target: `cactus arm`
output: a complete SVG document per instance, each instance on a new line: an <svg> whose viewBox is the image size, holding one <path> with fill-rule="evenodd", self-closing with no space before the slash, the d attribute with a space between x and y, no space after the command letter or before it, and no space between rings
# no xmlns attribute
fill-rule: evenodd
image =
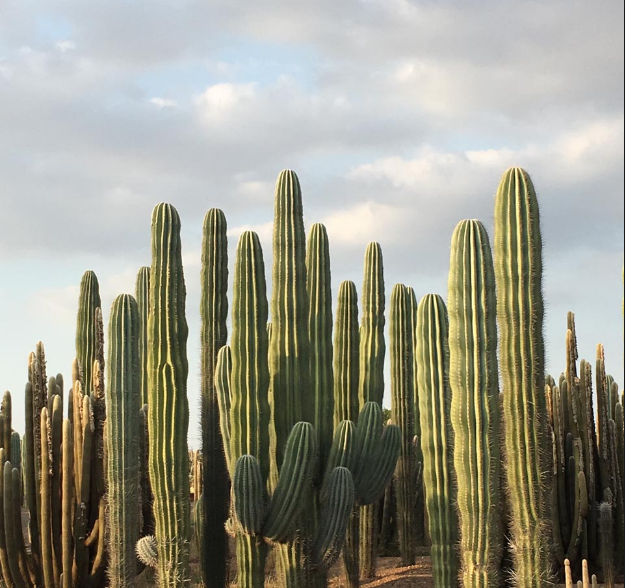
<svg viewBox="0 0 625 588"><path fill-rule="evenodd" d="M187 393L187 378L188 374L187 347L188 329L185 314L186 290L184 280L180 235L180 219L175 208L167 204L158 204L152 213L152 262L150 278L150 313L148 325L150 352L148 359L149 379L148 425L149 433L149 460L150 478L154 495L154 511L158 549L158 575L162 588L183 587L190 577L189 558L190 520L187 434L189 417Z"/></svg>
<svg viewBox="0 0 625 588"><path fill-rule="evenodd" d="M516 584L528 588L544 588L551 585L549 550L550 535L547 518L549 478L546 401L544 391L544 360L542 278L542 247L538 205L534 189L528 174L520 168L511 168L504 175L497 191L495 209L495 268L498 299L497 312L500 334L500 356L503 384L503 411L505 423L505 449L508 463L507 478L511 509L511 526L512 540L515 545L514 560Z"/></svg>
<svg viewBox="0 0 625 588"><path fill-rule="evenodd" d="M231 478L234 470L231 454L231 441L230 422L231 400L230 381L231 377L232 365L231 351L230 346L226 345L220 349L217 357L215 383L216 391L220 414L220 428L223 441L224 451L227 465Z"/></svg>
<svg viewBox="0 0 625 588"><path fill-rule="evenodd" d="M451 422L454 434L454 467L458 490L457 499L460 528L461 573L464 587L495 587L499 585L499 571L502 554L503 537L501 531L499 429L499 394L497 360L497 341L495 276L489 240L485 228L479 221L466 220L457 225L452 238L448 293L450 356Z"/></svg>
<svg viewBox="0 0 625 588"><path fill-rule="evenodd" d="M74 488L73 483L74 471L73 464L74 454L73 447L72 424L69 419L65 419L63 423L62 462L63 469L62 492L62 588L72 588L72 573L73 557L72 532L73 496Z"/></svg>
<svg viewBox="0 0 625 588"><path fill-rule="evenodd" d="M205 585L209 588L224 588L227 580L227 538L224 525L228 517L230 487L229 476L224 451L224 440L221 434L219 409L215 381L216 367L218 352L227 343L227 327L228 301L227 297L228 275L227 225L224 213L218 209L211 209L205 214L203 230L201 284L202 288L200 307L201 323L201 400L203 491L205 495L203 546L200 553L202 574Z"/></svg>
<svg viewBox="0 0 625 588"><path fill-rule="evenodd" d="M265 484L262 478L262 474L259 463L255 457L250 455L242 455L237 460L233 477L232 493L235 513L243 532L249 535L256 535L261 533L266 511L266 504L267 500Z"/></svg>

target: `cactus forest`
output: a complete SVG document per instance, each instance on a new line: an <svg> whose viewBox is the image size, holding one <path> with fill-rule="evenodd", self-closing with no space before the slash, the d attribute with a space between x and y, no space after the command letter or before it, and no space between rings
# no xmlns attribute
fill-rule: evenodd
<svg viewBox="0 0 625 588"><path fill-rule="evenodd" d="M151 265L137 269L136 292L115 297L105 326L97 276L89 270L82 277L77 311L75 360L67 374L50 375L42 341L28 355L25 389L4 392L0 417L0 582L2 588L127 588L153 585L162 588L264 588L358 587L376 577L382 557L392 554L406 567L424 555L431 558L431 586L438 588L547 588L558 585L614 587L622 576L625 546L623 394L607 369L601 344L591 362L578 357L575 317L569 312L561 343L552 341L550 354L563 358L561 374L545 374L542 228L535 189L526 170L511 167L494 185L494 232L491 238L479 220L462 220L451 234L448 291L417 297L411 286L385 284L382 247L372 241L365 250L362 287L348 280L338 284L331 271L331 237L321 223L305 232L302 190L296 173L283 170L276 183L271 267L266 267L258 234L248 230L239 237L235 260L228 259L227 220L223 211L211 208L204 218L201 274L184 276L179 214L171 204L157 204L151 219ZM189 447L187 313L185 280L201 281L201 448ZM24 403L26 419L24 431L13 430L12 405ZM333 287L339 296L333 309Z"/></svg>

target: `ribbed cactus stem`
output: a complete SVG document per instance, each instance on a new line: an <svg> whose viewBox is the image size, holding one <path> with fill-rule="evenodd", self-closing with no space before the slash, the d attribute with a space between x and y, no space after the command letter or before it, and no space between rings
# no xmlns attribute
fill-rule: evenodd
<svg viewBox="0 0 625 588"><path fill-rule="evenodd" d="M107 477L108 505L107 509L108 577L110 584L122 588L134 586L137 572L135 545L139 538L140 528L140 490L139 468L140 464L139 445L139 410L141 405L139 363L140 324L137 302L131 295L123 294L115 299L111 309L108 333L109 345L106 395L107 413L105 428L107 455Z"/></svg>
<svg viewBox="0 0 625 588"><path fill-rule="evenodd" d="M297 174L290 170L283 170L276 182L273 242L273 255L271 315L272 333L269 360L271 405L278 408L273 415L275 434L274 446L277 471L281 466L286 440L294 424L301 420L312 421L314 412L313 398L309 391L310 370L309 359L309 338L307 330L308 314L308 296L306 288L306 259L305 255L306 239L303 220L302 192Z"/></svg>
<svg viewBox="0 0 625 588"><path fill-rule="evenodd" d="M234 463L231 457L231 437L230 426L231 394L230 383L232 367L232 358L230 345L226 345L220 349L217 358L215 380L215 384L216 392L220 414L220 429L223 440L225 458L230 477L232 477L234 470Z"/></svg>
<svg viewBox="0 0 625 588"><path fill-rule="evenodd" d="M62 484L62 502L61 506L62 514L62 573L63 577L62 588L72 588L72 568L74 559L73 555L72 534L73 500L74 454L73 445L72 424L69 419L65 419L63 423L62 460L63 471Z"/></svg>
<svg viewBox="0 0 625 588"><path fill-rule="evenodd" d="M503 413L506 424L504 445L506 454L508 495L510 499L512 542L515 548L513 553L516 585L525 588L544 588L551 585L550 560L550 537L547 514L550 477L547 431L547 413L544 389L544 364L542 274L542 246L538 204L533 186L528 174L520 168L512 168L505 172L497 191L495 209L495 269L498 298L497 311L500 335L500 356L503 386Z"/></svg>
<svg viewBox="0 0 625 588"><path fill-rule="evenodd" d="M227 343L227 327L228 301L227 297L228 275L227 225L225 215L221 210L212 208L204 217L203 232L200 311L201 321L201 396L203 487L205 505L203 512L204 516L203 545L201 552L203 581L208 588L225 588L227 577L227 538L224 525L228 517L229 495L229 477L224 452L224 444L220 429L218 400L215 385L215 372L218 352Z"/></svg>
<svg viewBox="0 0 625 588"><path fill-rule="evenodd" d="M384 390L384 376L385 342L384 334L385 318L385 297L382 249L378 242L370 242L367 247L365 254L362 293L361 299L362 309L360 335L360 361L359 400L360 408L368 401L375 401L382 405ZM371 578L375 577L379 537L378 504L362 506L360 514L360 573L362 578Z"/></svg>
<svg viewBox="0 0 625 588"><path fill-rule="evenodd" d="M5 451L5 457L8 461L12 461L11 446L12 422L12 399L9 391L5 391L2 402L1 411L3 419L2 434L2 438L0 441L0 446L4 447Z"/></svg>
<svg viewBox="0 0 625 588"><path fill-rule="evenodd" d="M237 460L246 454L256 459L260 473L260 485L265 488L269 475L270 452L269 447L269 425L270 421L267 320L268 316L264 262L260 242L256 233L244 231L238 242L233 283L232 332L230 351L223 349L219 352L216 379L222 422L229 418L229 427L222 429L230 439L229 457L231 476L234 477ZM267 548L262 536L250 536L241 531L236 530L237 574L239 585L248 588L261 588L264 584L264 570Z"/></svg>
<svg viewBox="0 0 625 588"><path fill-rule="evenodd" d="M334 389L332 327L332 299L329 248L327 232L323 225L317 223L312 226L309 234L307 246L307 286L309 302L308 330L310 339L311 391L314 397L315 405L313 425L319 438L318 449L320 468L325 463L330 451L333 435Z"/></svg>
<svg viewBox="0 0 625 588"><path fill-rule="evenodd" d="M456 500L453 479L453 455L454 441L449 416L451 409L451 391L449 385L448 317L446 308L441 296L429 294L422 299L418 306L417 329L417 341L419 403L423 460L423 476L430 533L434 588L452 588L458 585L457 529Z"/></svg>
<svg viewBox="0 0 625 588"><path fill-rule="evenodd" d="M358 393L359 379L359 333L358 310L358 298L355 284L350 281L343 281L339 288L334 339L334 423L335 429L342 420L357 420L359 409Z"/></svg>
<svg viewBox="0 0 625 588"><path fill-rule="evenodd" d="M139 382L141 394L141 406L147 404L148 398L148 357L149 353L148 334L148 323L150 303L150 267L144 266L139 269L136 280L135 291L135 297L137 302L139 321L139 363L138 367L139 375Z"/></svg>
<svg viewBox="0 0 625 588"><path fill-rule="evenodd" d="M268 310L262 249L257 234L249 231L243 233L239 240L236 257L233 290L231 351L232 365L230 379L231 400L230 419L230 451L233 465L240 456L248 454L254 456L261 466L263 480L266 484L269 474L269 432L270 413L268 392L269 378L267 359L268 344L266 327Z"/></svg>
<svg viewBox="0 0 625 588"><path fill-rule="evenodd" d="M150 293L150 313L148 327L150 350L148 359L149 379L148 423L149 439L149 469L154 498L154 511L158 549L158 574L161 588L176 588L186 586L190 578L189 557L190 525L188 460L187 437L189 414L187 395L187 378L188 374L187 347L188 329L185 314L186 292L183 273L180 234L180 220L176 209L168 204L159 204L152 212L152 257Z"/></svg>
<svg viewBox="0 0 625 588"><path fill-rule="evenodd" d="M392 290L390 312L390 337L392 420L401 429L402 435L401 451L395 474L395 485L397 500L397 511L399 538L399 547L402 565L413 565L416 557L414 537L416 496L416 449L413 443L414 433L414 409L415 399L414 372L413 325L412 302L407 288L402 284L396 284Z"/></svg>
<svg viewBox="0 0 625 588"><path fill-rule="evenodd" d="M76 352L82 376L82 387L86 394L90 394L94 387L93 376L93 365L97 357L97 330L95 310L101 307L101 301L97 276L93 271L89 270L84 273L81 280L80 287L76 337Z"/></svg>
<svg viewBox="0 0 625 588"><path fill-rule="evenodd" d="M499 584L499 574L503 543L500 502L499 405L495 279L490 245L486 229L479 221L467 220L458 224L452 237L448 293L450 360L450 383L452 392L451 421L454 434L454 462L460 530L461 576L464 588L496 588Z"/></svg>

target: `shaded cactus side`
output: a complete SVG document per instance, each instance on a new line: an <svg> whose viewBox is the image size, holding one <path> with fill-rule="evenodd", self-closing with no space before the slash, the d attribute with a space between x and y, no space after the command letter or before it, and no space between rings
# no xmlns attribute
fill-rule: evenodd
<svg viewBox="0 0 625 588"><path fill-rule="evenodd" d="M105 424L107 467L107 543L109 556L108 577L110 584L121 588L134 586L137 569L135 546L140 536L141 510L140 466L140 427L144 424L139 421L141 401L139 361L140 324L137 301L128 294L118 296L113 303L110 314L108 336L109 340L107 385L106 390L107 418Z"/></svg>
<svg viewBox="0 0 625 588"><path fill-rule="evenodd" d="M202 459L204 503L202 536L205 542L200 552L203 582L209 588L224 588L227 580L228 543L224 525L228 517L230 483L224 453L224 444L220 430L218 402L214 379L218 352L227 342L227 322L228 306L227 292L228 280L227 229L226 218L220 209L210 209L204 219L203 232L201 282L202 286L200 307L201 325L201 371Z"/></svg>

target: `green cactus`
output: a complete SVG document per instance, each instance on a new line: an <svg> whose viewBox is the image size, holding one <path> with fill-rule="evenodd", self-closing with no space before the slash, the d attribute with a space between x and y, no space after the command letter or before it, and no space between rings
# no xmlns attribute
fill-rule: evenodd
<svg viewBox="0 0 625 588"><path fill-rule="evenodd" d="M392 291L390 313L390 338L392 417L393 422L400 427L402 434L401 452L395 473L395 484L397 507L399 546L402 565L414 565L416 556L415 549L416 487L416 450L413 441L415 431L414 422L415 387L414 382L414 364L412 300L407 288L402 284L396 284Z"/></svg>
<svg viewBox="0 0 625 588"><path fill-rule="evenodd" d="M550 477L547 430L544 365L542 278L542 247L538 204L533 186L528 174L520 168L510 168L503 176L496 195L495 216L495 271L498 296L497 312L500 334L500 355L503 384L503 413L506 424L504 431L508 492L510 503L515 585L527 588L544 588L551 585L549 550L550 541L547 512Z"/></svg>
<svg viewBox="0 0 625 588"><path fill-rule="evenodd" d="M454 441L449 416L451 409L451 391L449 385L448 319L446 307L440 295L427 294L418 305L417 332L417 342L419 405L423 459L423 477L431 541L431 555L435 588L451 588L458 585L459 562L456 549L457 537L457 518L454 505L456 500L453 478L453 457Z"/></svg>
<svg viewBox="0 0 625 588"><path fill-rule="evenodd" d="M385 318L385 297L382 249L378 243L372 242L366 247L362 293L362 315L360 333L360 357L359 402L361 409L366 401L375 401L382 405L384 390L384 374L385 344L384 334ZM376 572L377 550L379 539L378 504L374 504L361 507L360 518L360 570L361 578L370 579L374 577Z"/></svg>
<svg viewBox="0 0 625 588"><path fill-rule="evenodd" d="M81 280L77 321L76 342L76 352L79 363L83 390L88 394L94 389L93 372L93 366L97 356L97 340L96 309L101 307L101 300L99 290L99 284L96 274L92 271L86 271L83 275Z"/></svg>
<svg viewBox="0 0 625 588"><path fill-rule="evenodd" d="M139 319L139 377L141 396L141 407L148 403L148 357L149 353L148 336L148 328L150 289L150 267L144 266L139 269L136 280L135 291L135 296L137 303Z"/></svg>
<svg viewBox="0 0 625 588"><path fill-rule="evenodd" d="M359 334L358 311L358 298L355 284L350 281L345 281L340 284L339 290L334 341L334 423L335 429L341 421L346 420L356 421L359 410L358 394L359 376Z"/></svg>
<svg viewBox="0 0 625 588"><path fill-rule="evenodd" d="M205 542L200 552L203 582L208 588L224 588L227 580L227 552L228 544L224 524L228 517L230 485L219 421L219 410L214 380L218 352L227 343L227 328L226 324L228 311L227 288L228 283L227 228L225 216L220 209L210 209L204 219L203 232L201 282L202 286L200 307L201 325L201 391L203 490L205 498L203 538Z"/></svg>
<svg viewBox="0 0 625 588"><path fill-rule="evenodd" d="M114 299L109 319L108 384L106 388L106 402L108 410L105 428L107 455L107 511L108 578L110 584L121 588L134 586L137 569L135 545L139 538L140 528L140 480L139 475L140 459L139 448L141 392L140 386L139 359L140 326L137 302L132 296L125 294Z"/></svg>
<svg viewBox="0 0 625 588"><path fill-rule="evenodd" d="M319 437L318 446L319 462L320 468L325 464L329 454L333 436L334 388L332 328L332 302L329 245L325 227L317 223L311 227L307 244L307 286L309 301L308 331L310 336L311 388L315 402L314 418L312 422Z"/></svg>
<svg viewBox="0 0 625 588"><path fill-rule="evenodd" d="M498 587L503 540L500 503L499 404L495 278L489 239L485 227L477 220L464 220L457 225L452 238L448 289L451 405L451 422L454 435L454 463L460 531L460 553L462 585L466 588Z"/></svg>
<svg viewBox="0 0 625 588"><path fill-rule="evenodd" d="M158 204L152 213L152 262L150 280L150 313L148 325L148 337L150 348L148 359L149 381L148 421L149 441L149 470L154 499L154 511L158 552L158 575L161 588L173 588L185 586L190 577L189 557L190 524L187 434L189 417L189 409L186 391L188 371L187 350L188 329L185 314L186 292L182 264L180 236L180 220L176 209L168 204Z"/></svg>

